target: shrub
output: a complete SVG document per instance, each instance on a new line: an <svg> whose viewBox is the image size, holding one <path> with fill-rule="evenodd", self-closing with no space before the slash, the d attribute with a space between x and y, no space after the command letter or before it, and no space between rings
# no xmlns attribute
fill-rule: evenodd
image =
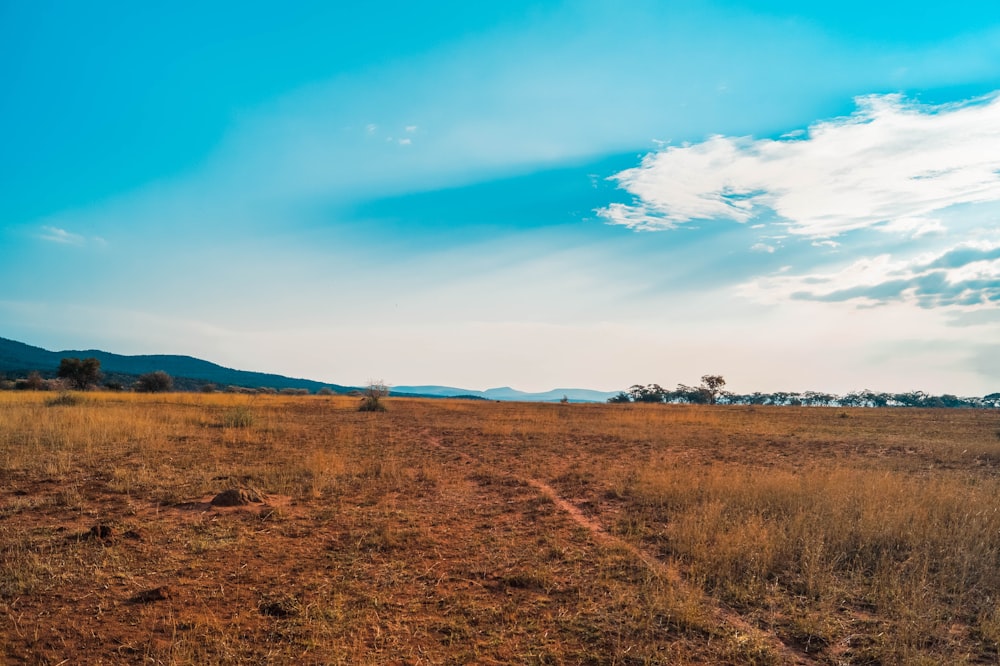
<svg viewBox="0 0 1000 666"><path fill-rule="evenodd" d="M46 401L47 406L71 406L80 404L81 398L68 391L62 391L56 396Z"/></svg>
<svg viewBox="0 0 1000 666"><path fill-rule="evenodd" d="M364 412L384 412L386 408L382 400L389 395L389 387L381 380L370 382L362 393L362 399L359 407L359 411Z"/></svg>
<svg viewBox="0 0 1000 666"><path fill-rule="evenodd" d="M230 428L248 428L252 427L255 421L255 416L253 411L249 405L243 405L231 408L224 413L222 421L222 426Z"/></svg>
<svg viewBox="0 0 1000 666"><path fill-rule="evenodd" d="M317 391L317 395L328 396L336 395L335 393L331 388L327 387L322 387Z"/></svg>
<svg viewBox="0 0 1000 666"><path fill-rule="evenodd" d="M173 379L166 372L160 371L142 374L138 379L135 385L135 390L139 392L151 393L168 392L172 390L173 386Z"/></svg>

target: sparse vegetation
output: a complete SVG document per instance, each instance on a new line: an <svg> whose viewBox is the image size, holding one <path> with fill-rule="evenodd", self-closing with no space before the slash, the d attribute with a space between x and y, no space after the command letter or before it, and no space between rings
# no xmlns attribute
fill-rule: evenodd
<svg viewBox="0 0 1000 666"><path fill-rule="evenodd" d="M56 664L71 655L82 662L245 663L391 663L421 660L430 663L603 663L752 664L993 663L999 646L1000 518L993 505L1000 490L1000 413L984 410L808 408L715 405L566 405L399 399L378 419L357 413L357 397L260 395L180 394L89 393L71 408L47 408L52 393L0 393L0 612L10 630L0 633L0 661ZM226 492L242 499L231 507L217 500Z"/></svg>

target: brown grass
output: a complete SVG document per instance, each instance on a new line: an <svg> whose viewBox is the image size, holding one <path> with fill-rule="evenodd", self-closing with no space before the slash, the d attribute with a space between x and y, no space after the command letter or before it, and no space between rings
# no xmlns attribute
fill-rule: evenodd
<svg viewBox="0 0 1000 666"><path fill-rule="evenodd" d="M823 664L996 663L1000 638L999 414L981 411L607 405L554 405L389 399L387 413L359 414L355 398L287 396L82 394L54 403L44 394L6 392L0 403L0 662L29 663L364 663ZM267 501L228 509L208 504L214 494L233 487L259 490Z"/></svg>

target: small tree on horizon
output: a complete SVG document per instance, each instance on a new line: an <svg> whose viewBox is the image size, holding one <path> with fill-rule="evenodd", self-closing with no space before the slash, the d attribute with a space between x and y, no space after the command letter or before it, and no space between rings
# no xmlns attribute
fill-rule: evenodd
<svg viewBox="0 0 1000 666"><path fill-rule="evenodd" d="M716 404L726 384L725 379L720 375L704 375L700 378L702 382L699 388L704 394L707 400L708 404Z"/></svg>
<svg viewBox="0 0 1000 666"><path fill-rule="evenodd" d="M374 380L369 382L368 386L363 390L361 403L359 407L359 411L364 412L384 412L386 408L382 400L389 395L389 387L383 380Z"/></svg>

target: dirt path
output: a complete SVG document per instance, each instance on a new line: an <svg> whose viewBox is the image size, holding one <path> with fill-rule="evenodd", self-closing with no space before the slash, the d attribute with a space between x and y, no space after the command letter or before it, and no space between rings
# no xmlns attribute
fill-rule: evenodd
<svg viewBox="0 0 1000 666"><path fill-rule="evenodd" d="M629 542L608 532L599 522L589 517L578 507L562 496L549 484L539 479L519 477L505 470L499 470L467 453L444 445L440 439L424 431L425 441L435 448L453 454L466 463L489 469L493 472L522 482L535 489L554 503L561 511L578 525L587 530L595 541L627 551L639 560L653 572L675 586L700 596L719 625L728 627L737 635L741 634L765 643L782 659L783 663L798 666L811 666L819 663L801 651L786 644L776 635L756 627L745 620L738 614L719 605L700 591L691 588L676 565L664 561Z"/></svg>

